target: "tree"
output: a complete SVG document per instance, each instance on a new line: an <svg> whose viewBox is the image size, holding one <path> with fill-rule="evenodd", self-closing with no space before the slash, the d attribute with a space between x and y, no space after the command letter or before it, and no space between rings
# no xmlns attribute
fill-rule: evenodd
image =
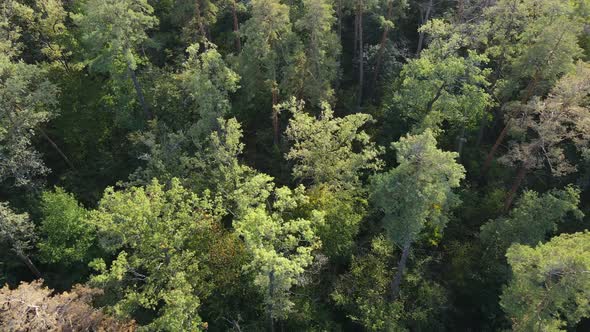
<svg viewBox="0 0 590 332"><path fill-rule="evenodd" d="M14 62L3 52L0 56L0 180L13 179L15 186L21 186L30 185L37 176L46 174L49 170L45 166L39 153L31 146L35 131L41 132L45 138L52 142L41 127L57 114L57 96L59 92L58 87L46 78L46 71L35 65L27 64L22 61ZM63 157L69 162L63 153Z"/></svg>
<svg viewBox="0 0 590 332"><path fill-rule="evenodd" d="M342 118L335 118L332 110L327 103L322 103L322 112L317 119L303 112L303 103L297 103L294 99L282 106L288 109L294 114L286 131L287 139L292 142L292 147L286 155L286 159L296 161L293 170L293 176L299 179L312 181L314 185L326 184L335 188L348 189L358 187L362 170L378 170L382 162L377 158L382 151L371 141L369 135L360 129L372 120L371 115L359 113L352 114Z"/></svg>
<svg viewBox="0 0 590 332"><path fill-rule="evenodd" d="M210 47L204 52L199 55L199 44L193 44L187 50L189 55L187 60L184 65L184 71L179 74L179 79L195 109L195 113L199 115L197 123L193 129L196 136L207 137L217 125L218 119L224 117L229 111L231 107L229 99L229 95L238 89L239 76L226 66L221 56L214 47Z"/></svg>
<svg viewBox="0 0 590 332"><path fill-rule="evenodd" d="M90 68L99 72L106 72L115 75L121 74L122 70L126 70L132 81L137 94L138 101L143 110L146 119L151 120L153 115L146 101L139 81L136 72L138 65L142 60L139 49L149 38L146 32L158 24L158 20L153 15L153 9L146 0L90 0L83 3L81 13L73 15L74 21L81 28L83 42L87 48Z"/></svg>
<svg viewBox="0 0 590 332"><path fill-rule="evenodd" d="M510 247L506 255L514 276L504 289L500 302L504 310L511 320L513 331L566 331L566 327L573 327L583 318L590 317L590 305L588 301L590 294L590 235L587 231L583 233L563 234L544 244L540 244L533 248L525 245L516 244Z"/></svg>
<svg viewBox="0 0 590 332"><path fill-rule="evenodd" d="M391 284L391 297L395 301L399 294L399 289L412 243L416 241L427 225L438 232L442 232L448 220L447 215L448 210L460 202L451 189L459 186L460 182L465 176L465 169L455 161L457 154L453 152L445 152L436 148L436 140L431 130L427 129L421 135L409 135L392 144L397 152L398 166L384 173L378 174L372 178L371 190L372 200L376 208L383 212L383 224L391 241L402 248L402 253L395 276Z"/></svg>
<svg viewBox="0 0 590 332"><path fill-rule="evenodd" d="M39 230L41 237L38 246L42 260L51 263L62 263L66 265L76 262L89 260L89 252L95 241L96 232L93 226L87 220L87 210L81 206L73 195L66 192L61 188L56 187L54 191L46 191L42 194L41 203L41 208L43 217Z"/></svg>
<svg viewBox="0 0 590 332"><path fill-rule="evenodd" d="M243 89L248 101L263 94L262 100L267 100L271 101L273 140L274 145L278 145L279 139L279 127L278 110L276 106L279 102L280 92L279 86L281 72L285 71L281 66L289 57L293 48L289 44L293 42L292 25L289 16L289 7L276 0L254 0L251 4L251 18L244 24L243 35L246 40L239 58L239 73L243 80Z"/></svg>
<svg viewBox="0 0 590 332"><path fill-rule="evenodd" d="M92 307L92 301L95 296L102 294L100 290L77 285L71 291L55 294L55 290L42 286L43 280L37 280L30 283L23 282L16 289L11 289L6 285L0 289L0 301L3 305L3 310L0 311L0 328L6 331L107 331L113 332L122 331L135 331L136 326L134 321L120 321Z"/></svg>
<svg viewBox="0 0 590 332"><path fill-rule="evenodd" d="M378 16L383 29L376 61L371 87L376 90L377 86L377 81L379 77L380 71L382 66L383 58L387 44L389 31L396 25L393 22L394 15L393 11L395 6L397 16L398 15L401 16L403 12L407 9L408 5L407 0L401 0L397 1L391 0L386 0L387 5L386 14L383 16Z"/></svg>
<svg viewBox="0 0 590 332"><path fill-rule="evenodd" d="M91 265L99 272L91 278L90 284L103 289L114 298L114 311L128 317L140 307L158 314L147 326L151 329L176 330L200 330L203 323L199 314L200 300L208 295L212 286L207 280L210 273L205 264L212 243L218 242L223 233L219 223L222 213L216 200L198 196L181 186L177 179L173 179L167 189L155 179L147 187L133 187L123 191L115 191L111 188L107 188L97 210L91 211L90 220L98 229L99 242L103 249L117 257L109 266L101 259L94 260Z"/></svg>
<svg viewBox="0 0 590 332"><path fill-rule="evenodd" d="M322 0L318 1L308 0L303 0L303 14L301 18L295 22L295 27L301 31L304 37L303 42L306 53L305 69L303 69L304 77L303 93L304 99L314 106L320 105L322 101L334 101L334 92L332 87L338 77L339 71L339 60L341 49L338 37L332 29L335 21L334 12L330 1Z"/></svg>
<svg viewBox="0 0 590 332"><path fill-rule="evenodd" d="M567 159L565 151L568 145L575 147L582 155L590 141L590 110L587 100L590 89L590 65L583 63L579 63L576 70L560 79L545 100L535 98L525 105L515 104L511 110L514 114L511 118L515 120L510 125L510 135L515 138L510 142L508 151L499 161L511 166L518 167L518 173L504 205L505 210L509 208L516 192L529 171L544 168L547 164L552 175L561 176L575 171L576 167Z"/></svg>
<svg viewBox="0 0 590 332"><path fill-rule="evenodd" d="M580 191L572 187L567 187L563 190L553 190L541 195L533 191L525 191L514 208L510 212L509 217L502 217L484 224L481 228L480 235L485 246L494 253L496 257L503 257L507 249L514 243L531 246L544 241L548 235L555 233L558 224L564 222L571 213L576 219L581 219L583 214L578 207L580 199Z"/></svg>
<svg viewBox="0 0 590 332"><path fill-rule="evenodd" d="M0 238L4 241L8 242L14 252L32 272L37 278L41 278L41 274L29 257L28 252L33 248L36 237L33 223L29 220L29 216L25 213L21 214L15 213L6 202L0 202Z"/></svg>
<svg viewBox="0 0 590 332"><path fill-rule="evenodd" d="M484 111L492 104L491 96L486 92L488 71L480 68L487 61L485 56L480 55L470 50L465 58L457 54L459 50L466 42L448 24L440 20L432 20L421 29L432 35L434 40L429 48L422 53L418 59L412 59L403 67L399 80L399 86L395 88L392 99L386 104L388 108L398 108L404 116L412 121L417 131L427 128L438 129L445 121L458 128L473 127L484 115Z"/></svg>
<svg viewBox="0 0 590 332"><path fill-rule="evenodd" d="M573 2L555 0L539 2L532 0L522 1L504 0L485 11L486 20L482 27L485 32L486 54L496 65L494 82L497 97L503 102L512 99L516 92L522 104L526 104L532 97L545 95L559 78L573 69L575 60L582 54L578 42L578 36L581 32L582 25ZM512 120L507 118L503 129L498 136L484 163L482 172L485 173L490 166L496 152L506 137Z"/></svg>
<svg viewBox="0 0 590 332"><path fill-rule="evenodd" d="M353 256L349 271L340 275L331 294L332 300L339 306L346 311L351 320L363 326L365 330L373 331L439 330L444 329L439 320L443 313L441 309L445 306L446 295L442 286L433 281L426 278L429 259L420 259L410 271L406 272L408 292L395 302L390 302L390 281L394 274L395 257L393 248L394 244L383 236L378 236L371 241L370 251L366 254Z"/></svg>
<svg viewBox="0 0 590 332"><path fill-rule="evenodd" d="M267 315L269 322L269 329L274 332L274 320L287 318L293 307L293 303L290 298L290 291L293 286L304 284L305 269L311 265L314 260L313 252L322 245L314 231L316 225L323 223L324 217L322 212L314 210L302 215L297 213L298 208L307 203L308 199L304 193L305 188L300 186L293 190L286 187L275 188L270 182L264 190L259 192L258 203L242 202L241 212L238 218L234 223L235 230L243 239L252 256L252 260L244 267L255 274L254 283L264 295Z"/></svg>

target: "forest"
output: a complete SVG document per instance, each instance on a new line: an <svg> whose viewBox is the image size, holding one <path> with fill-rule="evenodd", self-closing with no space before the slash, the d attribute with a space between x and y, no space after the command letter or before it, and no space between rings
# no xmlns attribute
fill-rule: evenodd
<svg viewBox="0 0 590 332"><path fill-rule="evenodd" d="M0 331L512 331L533 332L590 331L590 0L0 0Z"/></svg>

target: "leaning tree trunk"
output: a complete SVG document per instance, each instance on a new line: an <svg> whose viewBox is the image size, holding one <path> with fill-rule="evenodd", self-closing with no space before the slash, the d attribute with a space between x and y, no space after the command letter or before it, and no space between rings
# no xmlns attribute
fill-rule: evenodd
<svg viewBox="0 0 590 332"><path fill-rule="evenodd" d="M76 169L72 163L69 159L65 154L58 146L47 134L42 128L39 128L39 130L44 137L58 153L61 156L71 169L75 171Z"/></svg>
<svg viewBox="0 0 590 332"><path fill-rule="evenodd" d="M76 169L69 159L65 154L58 146L46 133L41 127L38 128L42 135L58 153L61 156L71 169L75 171ZM12 126L11 131L11 135L17 127L17 124L14 118L15 115L18 119L19 112L23 112L22 108L18 105L15 105L14 116L11 111L7 112L9 120Z"/></svg>
<svg viewBox="0 0 590 332"><path fill-rule="evenodd" d="M41 273L27 255L22 252L23 251L17 250L16 252L18 257L22 260L29 269L35 276L36 278L41 279L42 277Z"/></svg>
<svg viewBox="0 0 590 332"><path fill-rule="evenodd" d="M153 119L153 115L150 110L149 107L146 102L143 94L141 86L138 80L135 72L131 67L131 65L128 65L128 70L135 89L137 94L138 100L143 110L145 117L148 121Z"/></svg>
<svg viewBox="0 0 590 332"><path fill-rule="evenodd" d="M378 52L376 64L372 82L371 87L376 90L377 81L382 63L382 60L389 30L389 25L386 25L382 34L379 51ZM393 1L389 1L388 4L387 14L386 19L389 20L391 19L393 6Z"/></svg>
<svg viewBox="0 0 590 332"><path fill-rule="evenodd" d="M520 187L528 171L528 169L525 164L522 164L519 168L517 175L504 204L503 211L507 212L512 204L515 196L516 196L516 193Z"/></svg>
<svg viewBox="0 0 590 332"><path fill-rule="evenodd" d="M482 168L481 174L484 175L486 174L494 158L495 153L504 140L508 131L511 122L510 118L506 123L500 134L496 140L492 148L488 154ZM528 84L526 92L521 101L524 105L532 96L534 90L538 83L540 74L540 70L537 70L534 75L533 80Z"/></svg>
<svg viewBox="0 0 590 332"><path fill-rule="evenodd" d="M411 245L411 240L408 239L404 245L401 258L399 262L395 277L391 284L391 293L392 303L398 299L401 283L403 276L404 271L409 253Z"/></svg>

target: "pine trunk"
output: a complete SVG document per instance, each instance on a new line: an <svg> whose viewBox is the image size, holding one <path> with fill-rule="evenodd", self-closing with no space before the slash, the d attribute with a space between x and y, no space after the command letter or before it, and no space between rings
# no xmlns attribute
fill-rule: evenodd
<svg viewBox="0 0 590 332"><path fill-rule="evenodd" d="M138 80L135 71L130 67L132 66L128 65L128 70L137 94L138 100L143 110L146 119L148 120L152 120L153 116L146 102L143 94L141 86Z"/></svg>
<svg viewBox="0 0 590 332"><path fill-rule="evenodd" d="M278 93L277 88L275 83L272 89L272 115L273 137L273 144L278 147L279 141L279 127L278 110L276 107L278 103Z"/></svg>
<svg viewBox="0 0 590 332"><path fill-rule="evenodd" d="M46 133L43 129L39 128L39 130L44 137L50 144L58 153L64 160L72 170L76 170L76 169L69 159L65 154L57 145Z"/></svg>
<svg viewBox="0 0 590 332"><path fill-rule="evenodd" d="M239 26L237 14L236 4L236 0L232 0L232 6L233 26L233 31L235 35L235 46L238 53L242 52L241 51L241 42L238 30L239 30Z"/></svg>
<svg viewBox="0 0 590 332"><path fill-rule="evenodd" d="M391 294L392 302L394 302L398 299L401 283L403 276L404 271L409 253L411 245L411 241L408 239L404 245L401 258L398 264L396 275L391 284Z"/></svg>
<svg viewBox="0 0 590 332"><path fill-rule="evenodd" d="M507 197L503 208L504 212L507 212L510 207L511 206L515 196L523 181L528 171L527 167L525 165L521 165L519 168L517 175L513 184L509 192Z"/></svg>
<svg viewBox="0 0 590 332"><path fill-rule="evenodd" d="M362 12L363 4L363 0L359 0L359 23L358 21L359 36L359 88L357 104L357 108L359 112L361 108L363 95L364 75L364 70L363 47L363 10Z"/></svg>
<svg viewBox="0 0 590 332"><path fill-rule="evenodd" d="M509 127L510 123L510 122L506 123L503 129L500 134L497 138L492 148L488 154L482 168L481 175L485 175L489 169L494 158L494 156L497 151L497 150L502 143L507 134Z"/></svg>
<svg viewBox="0 0 590 332"><path fill-rule="evenodd" d="M389 30L389 24L384 29L381 39L380 43L380 47L378 52L376 64L371 87L376 90L377 85L377 81L382 63L382 60ZM388 4L387 15L386 19L389 20L391 19L393 6L393 1L389 1Z"/></svg>
<svg viewBox="0 0 590 332"><path fill-rule="evenodd" d="M29 269L35 276L36 278L41 279L42 277L40 272L36 267L29 257L22 252L21 251L17 251L17 255L25 264Z"/></svg>
<svg viewBox="0 0 590 332"><path fill-rule="evenodd" d="M425 14L422 20L422 25L426 23L429 20L431 11L433 6L433 0L429 0L428 6L427 6ZM424 39L424 32L420 32L419 35L419 39L416 53L416 57L418 57L423 47Z"/></svg>
<svg viewBox="0 0 590 332"><path fill-rule="evenodd" d="M273 309L272 299L274 298L274 271L269 272L269 301L267 305L267 315L269 327L269 332L274 332L274 320L272 315Z"/></svg>

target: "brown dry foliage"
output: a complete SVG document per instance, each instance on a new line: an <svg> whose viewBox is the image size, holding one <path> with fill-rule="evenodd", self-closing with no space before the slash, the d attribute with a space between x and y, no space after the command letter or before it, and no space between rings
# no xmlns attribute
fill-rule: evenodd
<svg viewBox="0 0 590 332"><path fill-rule="evenodd" d="M22 282L17 289L10 289L7 285L0 289L0 330L8 332L25 331L128 331L135 331L136 325L134 321L120 321L91 306L92 300L94 296L101 294L100 290L90 288L80 285L75 286L71 291L53 295L53 290L43 286L43 280L37 280L30 283Z"/></svg>

